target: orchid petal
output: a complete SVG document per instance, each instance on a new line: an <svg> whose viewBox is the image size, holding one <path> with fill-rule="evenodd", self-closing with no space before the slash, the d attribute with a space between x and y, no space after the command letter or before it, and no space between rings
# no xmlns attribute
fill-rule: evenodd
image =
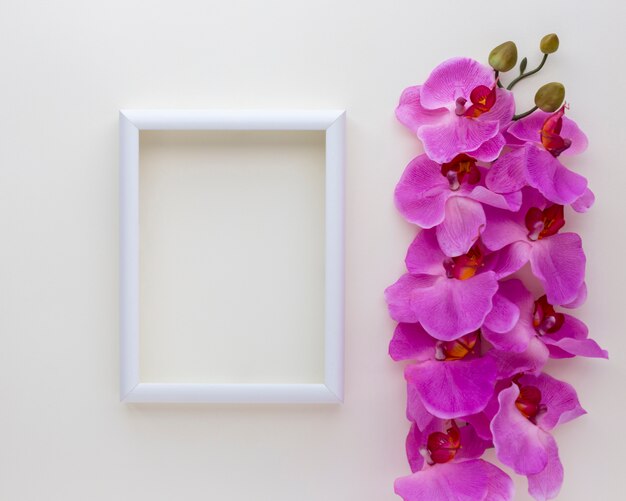
<svg viewBox="0 0 626 501"><path fill-rule="evenodd" d="M485 181L487 188L497 193L509 193L518 191L528 184L525 172L525 162L526 156L525 147L515 149L505 154L496 161L488 172Z"/></svg>
<svg viewBox="0 0 626 501"><path fill-rule="evenodd" d="M581 238L576 233L560 233L540 240L534 243L530 258L531 267L534 275L541 281L545 289L548 301L554 305L566 304L575 300L582 285L584 278L586 258L582 248Z"/></svg>
<svg viewBox="0 0 626 501"><path fill-rule="evenodd" d="M551 358L570 358L574 356L581 356L608 359L608 352L604 350L593 340L588 338L588 330L586 325L578 319L570 315L565 314L563 325L555 333L547 333L541 338L547 346L550 352Z"/></svg>
<svg viewBox="0 0 626 501"><path fill-rule="evenodd" d="M407 366L405 370L405 376L409 384L415 387L426 409L435 416L444 419L458 418L463 416L477 413L483 410L492 396L496 378L496 363L490 358L477 358L472 360L448 361L438 361L434 360Z"/></svg>
<svg viewBox="0 0 626 501"><path fill-rule="evenodd" d="M441 224L436 228L436 234L441 250L448 256L454 257L467 253L478 238L486 223L485 216L482 205L474 200L462 197L452 197L447 200L445 207L445 218Z"/></svg>
<svg viewBox="0 0 626 501"><path fill-rule="evenodd" d="M427 439L421 431L415 422L413 422L407 435L405 443L407 458L412 472L414 473L421 470L424 465L424 458L421 453L421 449L425 438Z"/></svg>
<svg viewBox="0 0 626 501"><path fill-rule="evenodd" d="M407 399L406 416L409 421L415 422L420 429L426 429L427 426L431 425L432 421L436 418L426 410L415 388L411 385L407 385Z"/></svg>
<svg viewBox="0 0 626 501"><path fill-rule="evenodd" d="M513 211L517 211L520 209L522 200L522 194L518 190L518 192L502 194L495 193L484 187L485 186L477 185L468 196L473 199L487 205L501 209Z"/></svg>
<svg viewBox="0 0 626 501"><path fill-rule="evenodd" d="M583 194L570 205L576 212L583 213L588 211L593 205L595 201L595 196L591 190L588 187Z"/></svg>
<svg viewBox="0 0 626 501"><path fill-rule="evenodd" d="M411 294L411 308L416 314L416 321L420 321L425 330L432 336L438 339L446 341L454 340L479 328L492 307L492 299L498 287L494 272L486 271L466 280L449 279L442 277L428 284L414 288Z"/></svg>
<svg viewBox="0 0 626 501"><path fill-rule="evenodd" d="M525 386L533 386L538 388L541 393L541 404L546 406L545 412L541 412L537 415L536 420L537 426L546 431L554 429L557 425L565 423L587 413L580 405L575 389L570 384L556 379L544 373L537 375L532 375L528 374L520 378L520 383Z"/></svg>
<svg viewBox="0 0 626 501"><path fill-rule="evenodd" d="M466 416L465 415L462 419L472 426L473 429L479 438L491 442L492 438L490 427L490 423L491 419L486 414L483 410L479 413Z"/></svg>
<svg viewBox="0 0 626 501"><path fill-rule="evenodd" d="M504 333L508 332L518 323L520 315L520 309L515 303L502 294L502 290L506 283L501 283L498 291L493 298L493 308L485 319L483 326L483 331L485 328L497 333Z"/></svg>
<svg viewBox="0 0 626 501"><path fill-rule="evenodd" d="M446 60L436 67L424 83L421 90L421 102L424 107L432 109L448 106L456 101L459 96L469 100L472 90L479 86L492 87L496 81L492 69L472 59L459 57Z"/></svg>
<svg viewBox="0 0 626 501"><path fill-rule="evenodd" d="M455 461L460 461L480 458L488 447L492 447L491 438L486 439L480 436L472 425L468 425L460 427L461 442L462 446L456 454Z"/></svg>
<svg viewBox="0 0 626 501"><path fill-rule="evenodd" d="M537 189L549 200L557 204L566 205L574 202L584 194L587 187L587 180L582 176L568 169L550 153L541 147L533 145L522 149L526 154L526 172L528 184Z"/></svg>
<svg viewBox="0 0 626 501"><path fill-rule="evenodd" d="M445 274L443 263L446 258L445 254L441 250L437 241L435 229L426 229L419 232L409 247L405 259L405 263L409 272L414 274L443 275Z"/></svg>
<svg viewBox="0 0 626 501"><path fill-rule="evenodd" d="M427 334L420 324L414 323L399 323L396 328L389 346L389 352L392 359L396 361L405 360L414 360L423 361L433 359L435 355L436 340Z"/></svg>
<svg viewBox="0 0 626 501"><path fill-rule="evenodd" d="M467 152L468 156L469 156L483 162L491 162L497 159L506 144L503 134L496 134L495 136L487 140L474 150Z"/></svg>
<svg viewBox="0 0 626 501"><path fill-rule="evenodd" d="M488 501L511 501L513 496L513 483L507 475L495 466L480 459L466 461L457 463L437 464L406 477L398 478L395 482L395 493L407 501Z"/></svg>
<svg viewBox="0 0 626 501"><path fill-rule="evenodd" d="M512 386L500 392L498 398L500 407L492 422L491 427L497 457L502 463L512 468L516 473L525 475L538 473L544 470L548 462L548 452L544 444L546 432L526 418L516 407L515 402L519 395L519 389L516 385Z"/></svg>
<svg viewBox="0 0 626 501"><path fill-rule="evenodd" d="M573 309L578 308L583 305L586 301L588 292L587 287L585 282L583 282L577 293L576 298L572 301L566 304L560 305L569 309Z"/></svg>
<svg viewBox="0 0 626 501"><path fill-rule="evenodd" d="M430 285L436 278L426 275L417 275L405 274L395 283L385 290L385 297L387 302L390 315L393 319L399 322L403 322L414 323L418 321L416 312L412 309L410 297L413 290L417 287Z"/></svg>
<svg viewBox="0 0 626 501"><path fill-rule="evenodd" d="M441 223L445 216L446 201L454 192L450 191L448 181L442 174L440 165L432 161L425 155L420 155L409 163L395 189L395 204L400 213L410 222L425 228L430 228Z"/></svg>
<svg viewBox="0 0 626 501"><path fill-rule="evenodd" d="M465 117L461 117L451 114L447 121L432 125L423 125L417 132L418 137L422 140L426 154L433 160L441 164L449 162L456 156L461 153L475 150L498 134L499 126L498 122L483 122Z"/></svg>
<svg viewBox="0 0 626 501"><path fill-rule="evenodd" d="M413 86L405 89L401 96L399 104L395 111L397 119L412 132L416 133L421 125L437 123L445 119L449 115L449 110L445 108L434 109L434 110L424 108L421 104L420 97L421 86Z"/></svg>
<svg viewBox="0 0 626 501"><path fill-rule="evenodd" d="M540 473L528 475L528 490L531 495L537 501L545 501L556 498L562 486L564 475L563 468L559 458L558 448L553 436L546 434L541 437L544 448L548 454L548 461L546 466Z"/></svg>
<svg viewBox="0 0 626 501"><path fill-rule="evenodd" d="M494 272L498 280L506 277L520 270L529 260L532 249L531 243L524 241L516 241L498 250L487 255L484 262L485 270L490 270Z"/></svg>
<svg viewBox="0 0 626 501"><path fill-rule="evenodd" d="M511 351L503 351L495 349L490 351L485 355L493 358L496 362L498 370L498 379L504 379L512 377L517 374L522 372L529 373L537 373L542 370L549 357L549 352L545 344L535 337L529 340L528 345L525 351L520 353L516 353Z"/></svg>
<svg viewBox="0 0 626 501"><path fill-rule="evenodd" d="M493 106L488 112L481 114L478 118L478 120L491 121L498 121L503 128L510 123L515 112L515 105L513 93L503 88L496 88L496 100Z"/></svg>
<svg viewBox="0 0 626 501"><path fill-rule="evenodd" d="M554 113L545 112L538 110L527 117L514 122L507 130L508 133L524 143L528 142L541 143L541 131L545 122ZM563 138L570 139L571 143L570 147L561 154L565 155L574 155L582 153L587 148L588 142L586 135L581 131L575 122L566 116L562 117L562 128L560 134Z"/></svg>
<svg viewBox="0 0 626 501"><path fill-rule="evenodd" d="M484 207L487 224L481 235L481 240L486 247L493 251L498 250L512 243L520 241L528 241L527 235L528 231L525 227L522 220L525 214L516 213L490 207Z"/></svg>
<svg viewBox="0 0 626 501"><path fill-rule="evenodd" d="M532 314L534 306L533 296L525 287L521 280L513 279L505 282L501 282L499 290L494 299L494 306L496 303L495 299L499 297L499 301L506 301L517 306L519 313L515 324L507 330L503 329L498 329L490 322L488 316L482 330L484 337L496 348L500 350L518 353L524 352L527 348L530 341L536 336L536 332L532 324Z"/></svg>

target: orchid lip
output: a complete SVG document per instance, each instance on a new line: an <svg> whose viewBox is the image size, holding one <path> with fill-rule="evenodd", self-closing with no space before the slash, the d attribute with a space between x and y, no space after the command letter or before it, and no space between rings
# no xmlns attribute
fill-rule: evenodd
<svg viewBox="0 0 626 501"><path fill-rule="evenodd" d="M545 405L541 403L542 397L542 393L536 386L520 386L519 395L515 402L516 407L522 415L534 423L538 415L546 411L547 409Z"/></svg>
<svg viewBox="0 0 626 501"><path fill-rule="evenodd" d="M552 305L547 300L545 295L535 301L535 305L533 315L533 325L539 336L557 332L563 324L564 320L564 315L556 311Z"/></svg>
<svg viewBox="0 0 626 501"><path fill-rule="evenodd" d="M466 280L475 276L484 265L484 258L478 242L471 247L467 253L459 256L446 258L443 262L443 266L445 270L447 278L454 278L460 280Z"/></svg>
<svg viewBox="0 0 626 501"><path fill-rule="evenodd" d="M446 432L433 432L428 437L425 451L420 450L420 452L425 458L429 464L440 464L452 461L461 447L460 439L461 439L459 428L453 420L450 427Z"/></svg>
<svg viewBox="0 0 626 501"><path fill-rule="evenodd" d="M564 138L560 135L563 122L563 117L565 113L566 105L563 105L558 111L548 117L545 121L540 131L540 140L545 149L555 157L557 157L571 146L571 140L568 138Z"/></svg>
<svg viewBox="0 0 626 501"><path fill-rule="evenodd" d="M480 181L481 177L480 171L476 165L476 160L466 154L459 154L450 161L441 165L441 173L448 180L449 186L452 191L457 191L463 183L474 185Z"/></svg>
<svg viewBox="0 0 626 501"><path fill-rule="evenodd" d="M536 241L556 234L565 224L563 209L563 205L554 204L543 210L536 207L530 208L526 214L525 219L526 228L530 231L527 235L529 240Z"/></svg>
<svg viewBox="0 0 626 501"><path fill-rule="evenodd" d="M454 361L461 360L480 351L480 339L481 331L477 330L452 341L439 341L436 345L435 359L439 361Z"/></svg>

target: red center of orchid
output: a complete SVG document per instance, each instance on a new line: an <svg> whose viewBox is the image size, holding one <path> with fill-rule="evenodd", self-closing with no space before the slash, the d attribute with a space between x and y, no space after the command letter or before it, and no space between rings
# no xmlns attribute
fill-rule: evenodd
<svg viewBox="0 0 626 501"><path fill-rule="evenodd" d="M564 315L555 311L554 306L548 303L546 294L535 301L533 316L533 325L538 334L543 335L556 332L560 329L564 321Z"/></svg>
<svg viewBox="0 0 626 501"><path fill-rule="evenodd" d="M448 278L455 278L461 280L465 280L473 277L481 266L483 266L483 255L478 244L475 244L466 254L451 258L447 258L443 263Z"/></svg>
<svg viewBox="0 0 626 501"><path fill-rule="evenodd" d="M428 436L427 443L427 447L432 463L446 463L454 459L461 446L460 438L461 440L460 430L453 420L451 426L447 431L447 433L439 432L432 433Z"/></svg>
<svg viewBox="0 0 626 501"><path fill-rule="evenodd" d="M464 116L470 118L476 118L492 109L496 101L496 84L491 88L481 85L473 89L470 95L470 100L472 104L469 108L465 109L466 99L462 97L457 98L455 113L459 116Z"/></svg>
<svg viewBox="0 0 626 501"><path fill-rule="evenodd" d="M532 242L555 234L565 225L564 212L563 205L552 205L543 210L533 207L527 213L525 219L526 226L529 232L528 237Z"/></svg>
<svg viewBox="0 0 626 501"><path fill-rule="evenodd" d="M517 409L528 419L532 421L544 408L541 403L542 395L540 390L534 386L521 386L519 395L515 402Z"/></svg>
<svg viewBox="0 0 626 501"><path fill-rule="evenodd" d="M562 127L563 118L565 111L565 104L558 111L547 118L542 127L540 132L541 142L546 149L548 151L555 157L559 156L560 154L571 146L571 139L563 138L560 134Z"/></svg>
<svg viewBox="0 0 626 501"><path fill-rule="evenodd" d="M441 172L448 180L451 190L455 191L459 189L461 185L464 181L470 184L476 184L480 181L481 177L480 171L476 165L476 160L465 154L459 154L450 162L442 165Z"/></svg>
<svg viewBox="0 0 626 501"><path fill-rule="evenodd" d="M439 342L437 346L436 360L447 361L460 360L465 358L468 354L475 354L479 348L480 330L467 334L456 340L444 342Z"/></svg>

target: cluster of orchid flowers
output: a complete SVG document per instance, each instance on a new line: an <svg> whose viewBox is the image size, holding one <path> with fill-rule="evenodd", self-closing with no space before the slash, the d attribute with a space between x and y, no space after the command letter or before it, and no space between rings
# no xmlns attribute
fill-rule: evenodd
<svg viewBox="0 0 626 501"><path fill-rule="evenodd" d="M529 493L538 501L555 498L560 489L564 473L551 430L585 413L572 386L542 372L547 360L579 356L607 358L607 353L588 337L586 324L562 310L579 307L586 299L585 258L579 234L564 231L566 206L580 213L589 209L595 200L585 178L565 167L560 158L584 152L588 138L566 114L560 83L539 89L536 108L517 116L512 92L501 84L499 74L517 63L516 47L510 41L493 50L489 67L469 58L453 58L438 65L423 84L405 89L396 112L398 120L421 139L425 153L410 161L395 190L395 203L401 215L422 228L406 252L407 273L385 291L391 317L398 323L389 347L392 359L413 361L404 369L408 392L407 415L412 424L405 447L413 474L396 479L395 492L406 501L503 501L513 499L513 481L502 469L480 458L492 446L499 461L528 480ZM520 278L511 276L527 264L545 293L534 295ZM543 63L558 41L554 34L542 39ZM514 83L525 77L526 58Z"/></svg>

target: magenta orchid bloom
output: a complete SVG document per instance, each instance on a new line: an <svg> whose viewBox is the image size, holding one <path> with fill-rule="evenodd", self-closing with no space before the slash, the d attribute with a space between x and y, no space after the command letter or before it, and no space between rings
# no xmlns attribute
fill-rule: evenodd
<svg viewBox="0 0 626 501"><path fill-rule="evenodd" d="M599 347L597 343L588 337L588 330L585 324L573 316L558 312L548 301L545 295L535 301L532 295L520 280L512 279L501 283L498 291L494 297L494 305L496 305L486 319L482 331L483 335L496 349L516 353L524 352L533 338L538 337L547 347L551 358L570 358L574 356L582 356L600 358L608 358L607 352ZM518 320L512 329L508 330L499 327L507 323L507 315L516 315ZM504 322L498 317L505 317Z"/></svg>
<svg viewBox="0 0 626 501"><path fill-rule="evenodd" d="M573 208L580 212L586 211L594 202L593 194L587 187L587 181L584 177L569 170L558 159L559 155L574 155L583 152L587 146L587 138L573 121L564 116L565 110L563 106L558 112L551 114L537 110L527 117L517 121L507 128L507 134L512 140L513 150L505 154L495 162L486 177L486 184L489 189L497 193L510 193L518 191L525 186L530 186L536 189L551 202L562 205L572 204Z"/></svg>
<svg viewBox="0 0 626 501"><path fill-rule="evenodd" d="M559 459L557 444L549 432L559 424L565 423L586 413L579 403L575 390L568 384L557 380L545 374L539 376L525 375L514 379L514 384L499 393L499 409L491 424L493 439L498 459L517 473L527 476L530 494L538 501L553 499L559 492L563 479L563 469Z"/></svg>
<svg viewBox="0 0 626 501"><path fill-rule="evenodd" d="M469 58L454 58L446 61L435 68L423 85L406 88L402 94L396 113L398 120L416 134L423 143L425 152L432 160L441 164L449 162L463 152L481 161L492 161L497 158L505 144L505 140L501 130L511 121L515 108L513 97L510 92L497 87L493 70Z"/></svg>
<svg viewBox="0 0 626 501"><path fill-rule="evenodd" d="M528 491L536 501L546 501L558 496L563 480L563 471L552 429L585 413L572 387L543 373L549 360L576 357L608 358L608 354L590 336L586 325L560 308L578 308L587 298L585 279L586 259L579 234L565 231L565 205L583 213L593 206L594 198L585 178L562 165L561 158L585 151L588 138L565 114L564 86L555 81L541 87L535 95L535 108L516 115L511 89L522 80L538 72L560 45L556 34L548 34L539 43L543 58L538 67L527 71L527 58L517 63L517 46L511 41L500 44L489 53L490 69L467 57L451 59L437 66L423 84L405 89L395 114L423 143L424 153L410 161L395 189L395 205L406 220L422 228L409 247L405 260L407 272L384 292L390 316L398 322L388 349L393 361L410 361L403 369L407 385L406 418L412 423L405 447L413 474L395 480L395 492L406 501L507 501L513 498L512 480L496 466L480 458L488 448L495 448L497 460L528 479ZM527 264L543 290L535 295L520 279L509 277ZM519 76L504 75L518 66ZM505 90L500 75L509 83Z"/></svg>
<svg viewBox="0 0 626 501"><path fill-rule="evenodd" d="M408 165L395 190L395 203L400 213L410 222L425 228L436 227L437 240L442 251L449 256L458 256L467 252L479 237L486 223L483 204L506 210L517 211L521 207L521 192L504 195L496 194L488 190L481 181L486 174L486 170L477 166L475 159L463 154L456 157L449 163L441 165L431 160L424 154L412 160Z"/></svg>
<svg viewBox="0 0 626 501"><path fill-rule="evenodd" d="M434 339L418 324L399 323L395 331L389 349L392 360L414 360L418 363L405 366L405 377L409 386L415 388L415 396L420 399L425 409L434 416L444 419L458 418L482 411L492 397L496 379L496 362L491 358L481 356L480 332L474 332L453 341L444 342Z"/></svg>
<svg viewBox="0 0 626 501"><path fill-rule="evenodd" d="M567 305L573 302L578 303L584 287L584 277L586 261L580 236L575 233L558 233L565 223L562 205L549 205L546 199L533 189L525 188L523 192L523 201L521 209L515 213L485 206L487 224L482 234L482 241L487 248L493 251L503 248L515 242L526 247L520 247L520 254L526 252L527 258L530 262L533 273L541 282L545 290L549 303L556 305Z"/></svg>
<svg viewBox="0 0 626 501"><path fill-rule="evenodd" d="M410 246L405 260L408 272L385 291L386 298L391 316L398 322L413 323L419 322L430 335L442 341L451 341L479 329L492 307L492 299L498 288L498 280L511 274L521 268L528 258L525 243L514 243L496 252L485 254L478 241L467 254L452 258L445 255L438 246L434 229L421 231Z"/></svg>
<svg viewBox="0 0 626 501"><path fill-rule="evenodd" d="M453 499L457 501L510 501L513 497L513 483L505 473L495 466L479 458L491 443L480 438L470 425L459 427L455 421L443 421L435 418L422 432L414 422L407 437L406 448L412 472L409 476L398 478L395 483L395 492L406 501L449 501Z"/></svg>

